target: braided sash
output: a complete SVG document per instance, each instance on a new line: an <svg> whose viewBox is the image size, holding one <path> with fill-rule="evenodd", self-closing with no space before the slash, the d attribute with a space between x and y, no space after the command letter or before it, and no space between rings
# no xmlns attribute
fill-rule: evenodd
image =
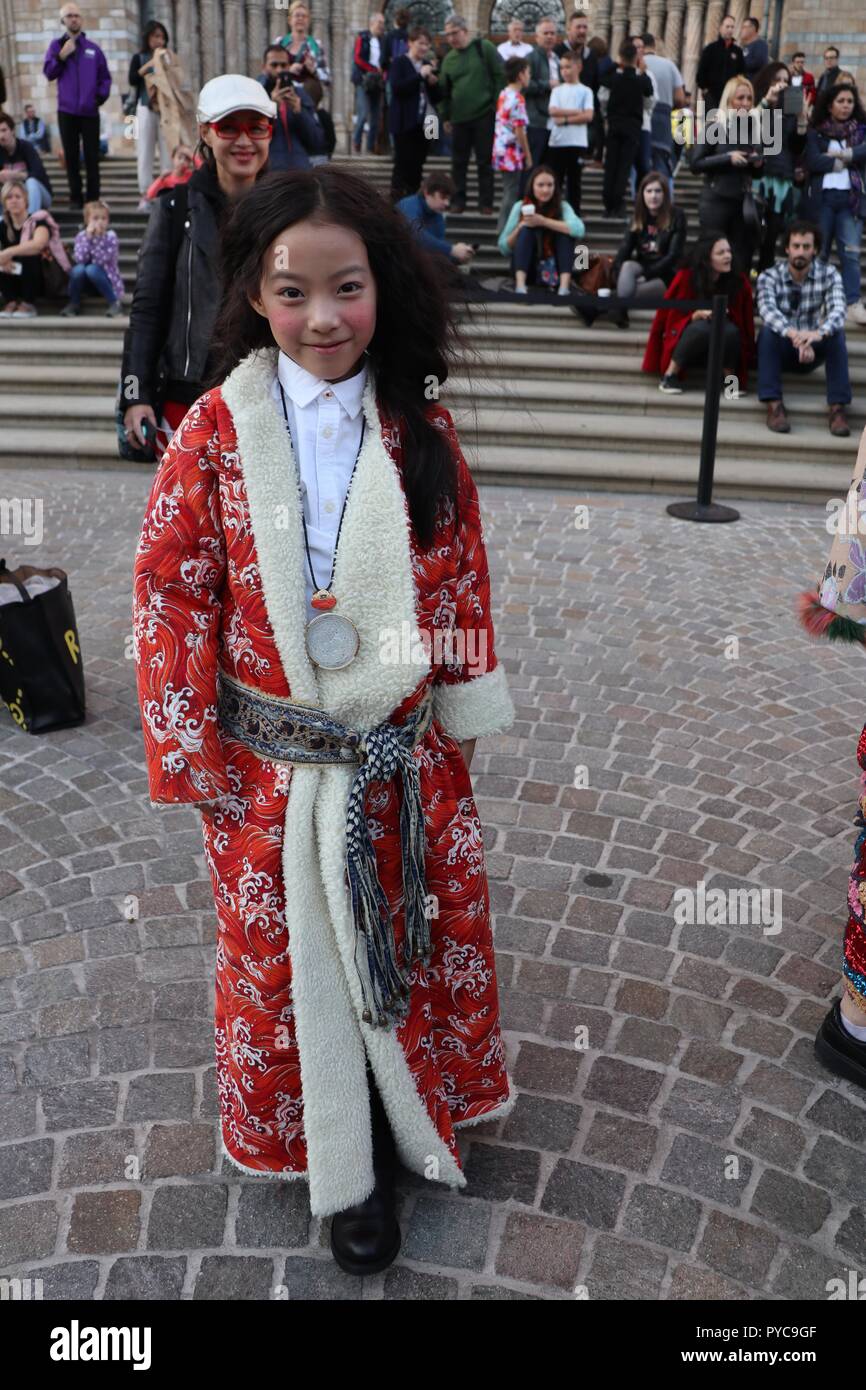
<svg viewBox="0 0 866 1390"><path fill-rule="evenodd" d="M221 728L263 758L294 764L358 764L351 786L346 809L346 865L355 929L355 964L360 980L364 1005L362 1019L371 1025L384 1027L408 1014L410 987L397 959L391 911L379 879L374 847L365 815L365 795L371 782L401 778L400 834L405 928L403 963L407 971L417 959L429 964L431 949L425 873L425 841L419 770L413 751L432 721L432 693L429 689L401 726L386 720L363 735L320 710L249 688L219 671L216 705Z"/></svg>

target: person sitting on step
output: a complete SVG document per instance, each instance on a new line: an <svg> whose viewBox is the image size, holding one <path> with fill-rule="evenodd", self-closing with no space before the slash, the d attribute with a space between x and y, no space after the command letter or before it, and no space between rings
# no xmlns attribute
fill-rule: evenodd
<svg viewBox="0 0 866 1390"><path fill-rule="evenodd" d="M441 254L457 264L465 264L471 261L475 253L471 244L460 242L451 242L447 239L445 214L448 210L455 190L453 180L444 170L428 173L424 178L420 191L399 200L396 204L397 209L408 221L415 236L426 249Z"/></svg>
<svg viewBox="0 0 866 1390"><path fill-rule="evenodd" d="M117 317L122 311L122 299L124 284L118 266L119 247L116 231L109 229L110 212L107 204L98 199L84 205L85 229L78 232L75 239L73 251L74 264L70 273L69 302L61 312L62 317L76 316L81 313L81 295L87 285L101 295L108 301L106 317Z"/></svg>
<svg viewBox="0 0 866 1390"><path fill-rule="evenodd" d="M632 220L614 260L611 273L618 297L624 300L660 297L664 295L680 265L686 245L687 216L680 208L672 206L668 180L653 170L644 176L638 187ZM628 309L622 308L610 317L619 327L628 327Z"/></svg>
<svg viewBox="0 0 866 1390"><path fill-rule="evenodd" d="M41 222L51 216L43 209L39 214L29 215L25 189L20 182L6 181L0 189L0 296L5 302L0 314L1 319L36 317L37 311L33 302L44 294L43 253L49 246L50 228Z"/></svg>
<svg viewBox="0 0 866 1390"><path fill-rule="evenodd" d="M556 289L559 296L569 295L576 240L584 235L584 223L561 194L551 167L542 163L531 170L524 197L515 202L497 244L501 254L512 257L516 293L526 294L528 284L541 288Z"/></svg>
<svg viewBox="0 0 866 1390"><path fill-rule="evenodd" d="M734 385L726 390L727 398L738 398L746 393L749 368L753 365L755 353L752 291L748 277L736 267L730 243L726 236L718 231L709 231L699 238L692 253L690 266L676 273L664 298L672 300L707 300L719 294L727 294L726 318L723 341L723 369L726 375L734 374ZM673 302L670 309L658 309L653 320L642 365L643 372L662 372L658 390L670 394L681 394L683 389L678 378L689 366L707 364L710 344L712 312L710 308L679 310Z"/></svg>
<svg viewBox="0 0 866 1390"><path fill-rule="evenodd" d="M821 247L821 231L814 223L795 219L786 230L785 258L760 274L757 284L757 301L763 325L758 338L758 396L767 405L767 427L774 432L787 433L791 428L782 398L782 372L809 373L822 362L825 367L830 433L842 437L850 434L844 407L851 401L847 348L844 328L847 309L844 286L839 270L817 257Z"/></svg>

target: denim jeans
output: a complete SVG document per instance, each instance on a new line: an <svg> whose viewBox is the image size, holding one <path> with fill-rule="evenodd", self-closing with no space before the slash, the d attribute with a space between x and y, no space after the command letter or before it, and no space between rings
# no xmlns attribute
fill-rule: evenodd
<svg viewBox="0 0 866 1390"><path fill-rule="evenodd" d="M109 304L113 303L117 297L106 272L101 266L91 263L74 265L70 273L69 290L70 303L79 306L83 290L87 286L95 290L106 298Z"/></svg>
<svg viewBox="0 0 866 1390"><path fill-rule="evenodd" d="M848 204L849 193L847 189L822 189L819 222L822 239L821 258L828 262L834 236L841 265L841 271L847 304L854 304L860 301L860 247L864 221L852 213Z"/></svg>
<svg viewBox="0 0 866 1390"><path fill-rule="evenodd" d="M761 401L778 400L783 398L782 371L807 374L824 362L826 375L826 396L828 404L848 404L851 400L846 341L843 329L813 345L816 359L810 364L801 364L796 350L792 342L765 325L758 335L758 396Z"/></svg>
<svg viewBox="0 0 866 1390"><path fill-rule="evenodd" d="M353 132L353 145L357 150L361 147L365 122L369 122L367 141L368 153L372 153L375 148L382 97L382 92L370 94L364 88L360 83L355 89L356 95L356 114Z"/></svg>
<svg viewBox="0 0 866 1390"><path fill-rule="evenodd" d="M52 202L52 197L43 184L33 176L23 181L28 201L28 213L31 214L42 209L50 209Z"/></svg>
<svg viewBox="0 0 866 1390"><path fill-rule="evenodd" d="M671 123L672 108L666 103L657 102L651 117L651 166L654 171L665 174L672 190L673 158L673 137Z"/></svg>
<svg viewBox="0 0 866 1390"><path fill-rule="evenodd" d="M527 284L535 284L541 239L539 228L521 228L514 246L512 256L512 265L513 271L521 270L527 272ZM575 239L565 234L553 233L554 256L556 260L558 274L571 273L574 259Z"/></svg>

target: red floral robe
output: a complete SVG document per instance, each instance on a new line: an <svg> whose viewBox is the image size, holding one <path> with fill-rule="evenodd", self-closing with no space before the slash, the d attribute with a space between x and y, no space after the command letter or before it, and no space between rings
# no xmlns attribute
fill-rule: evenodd
<svg viewBox="0 0 866 1390"><path fill-rule="evenodd" d="M137 677L151 798L155 803L210 802L201 815L218 921L215 1012L217 1070L223 1151L241 1170L281 1178L308 1177L312 1213L325 1215L363 1200L374 1187L366 1065L368 1056L405 1166L433 1180L465 1186L453 1128L508 1114L515 1100L502 1042L481 824L458 741L506 729L515 714L494 648L488 568L475 486L447 411L431 404L430 417L445 431L459 469L459 506L443 505L432 546L422 550L412 527L402 483L400 432L379 413L371 381L363 398L368 427L344 514L332 583L339 605L360 631L356 661L340 672L312 667L305 649L304 554L297 472L288 435L270 393L277 353L255 353L191 408L164 454L150 496L134 567L134 625ZM432 685L434 720L417 748L425 826L427 888L437 904L431 921L432 961L412 969L410 1012L396 1027L375 1029L361 1021L362 999L354 961L355 934L345 870L345 807L354 767L286 764L262 759L220 730L216 709L216 674L219 666L244 685L319 708L363 732L388 718L400 722ZM398 784L371 783L365 809L400 952L403 932Z"/></svg>

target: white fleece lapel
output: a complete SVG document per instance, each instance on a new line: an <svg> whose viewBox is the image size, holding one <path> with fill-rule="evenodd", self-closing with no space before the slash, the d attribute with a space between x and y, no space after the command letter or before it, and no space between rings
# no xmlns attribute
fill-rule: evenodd
<svg viewBox="0 0 866 1390"><path fill-rule="evenodd" d="M283 669L294 701L321 706L340 720L365 731L386 719L430 672L429 658L419 640L408 509L397 466L385 447L371 374L363 397L366 433L347 499L337 550L333 586L338 610L350 618L359 631L360 647L355 660L343 670L327 672L314 667L307 656L304 635L307 618L302 517L298 469L289 436L270 393L276 367L276 349L264 349L247 357L228 377L222 388L222 397L233 417L265 599ZM382 661L383 643L393 634L406 658L395 663Z"/></svg>
<svg viewBox="0 0 866 1390"><path fill-rule="evenodd" d="M293 701L318 707L321 699L315 669L307 656L304 637L306 618L302 509L298 473L285 424L279 416L270 393L275 370L276 349L265 349L252 353L237 366L222 386L221 395L233 419L265 601L276 645Z"/></svg>

